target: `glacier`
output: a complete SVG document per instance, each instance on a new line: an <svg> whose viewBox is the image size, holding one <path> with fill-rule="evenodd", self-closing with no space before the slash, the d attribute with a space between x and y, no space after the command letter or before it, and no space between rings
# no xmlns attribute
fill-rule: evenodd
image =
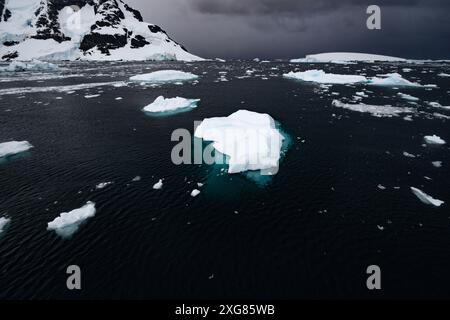
<svg viewBox="0 0 450 320"><path fill-rule="evenodd" d="M12 141L8 142L0 143L0 158L5 157L6 157L20 153L27 151L34 147L27 141Z"/></svg>
<svg viewBox="0 0 450 320"><path fill-rule="evenodd" d="M180 97L170 98L164 98L164 96L159 96L154 102L150 104L143 108L143 112L154 113L164 113L178 111L188 111L194 108L196 108L198 103L201 99L188 99Z"/></svg>
<svg viewBox="0 0 450 320"><path fill-rule="evenodd" d="M69 212L63 212L56 218L52 221L48 223L47 229L55 231L59 235L63 237L69 237L73 235L78 229L82 222L89 218L94 217L96 213L95 202L88 201L83 207L73 210Z"/></svg>

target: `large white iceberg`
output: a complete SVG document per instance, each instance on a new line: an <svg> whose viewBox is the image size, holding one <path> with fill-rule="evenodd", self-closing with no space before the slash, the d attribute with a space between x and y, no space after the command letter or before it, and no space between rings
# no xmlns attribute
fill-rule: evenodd
<svg viewBox="0 0 450 320"><path fill-rule="evenodd" d="M159 96L154 102L143 108L143 112L155 113L175 111L191 109L196 108L198 103L201 99L187 99L179 97L173 98L169 98L165 99L163 96Z"/></svg>
<svg viewBox="0 0 450 320"><path fill-rule="evenodd" d="M33 61L24 62L18 61L14 61L7 66L5 67L0 67L0 72L15 72L34 71L32 72L41 71L56 71L59 69L57 65L51 63L38 60L31 60Z"/></svg>
<svg viewBox="0 0 450 320"><path fill-rule="evenodd" d="M69 237L75 233L78 229L81 223L87 219L94 216L96 212L95 203L89 201L83 207L67 212L61 213L59 217L48 223L48 230L53 230L59 235L65 237Z"/></svg>
<svg viewBox="0 0 450 320"><path fill-rule="evenodd" d="M32 148L33 146L27 141L9 141L11 142L0 143L0 158L9 156L24 152Z"/></svg>
<svg viewBox="0 0 450 320"><path fill-rule="evenodd" d="M415 111L410 108L405 108L395 107L388 105L378 105L356 104L352 104L344 103L338 100L333 100L332 104L333 106L353 111L365 113L369 113L376 117L393 117L398 116L403 113L411 113Z"/></svg>
<svg viewBox="0 0 450 320"><path fill-rule="evenodd" d="M174 82L194 80L198 78L198 76L192 73L175 70L161 70L145 74L138 75L130 77L131 82L132 81L142 82L157 83Z"/></svg>
<svg viewBox="0 0 450 320"><path fill-rule="evenodd" d="M304 58L290 60L290 62L295 63L336 63L351 62L355 61L360 62L368 62L383 61L387 62L402 61L406 61L405 59L396 57L380 55L372 54L359 53L345 52L332 52L330 53L322 53L318 54L308 55Z"/></svg>
<svg viewBox="0 0 450 320"><path fill-rule="evenodd" d="M443 203L444 205L444 201L439 200L432 197L426 194L426 193L419 189L412 187L411 186L411 190L420 200L421 201L426 204L431 205L438 207L440 207Z"/></svg>
<svg viewBox="0 0 450 320"><path fill-rule="evenodd" d="M322 70L310 70L302 72L290 72L283 75L286 79L287 78L309 82L312 82L328 84L345 84L362 83L367 81L367 77L356 75L347 75L326 73Z"/></svg>
<svg viewBox="0 0 450 320"><path fill-rule="evenodd" d="M263 114L245 110L240 110L227 117L220 117L205 119L197 128L195 132L195 137L200 138L206 141L213 141L213 147L222 154L228 156L229 174L241 172L261 170L261 175L272 175L277 173L279 164L281 147L284 137L276 127L274 119L267 114Z"/></svg>
<svg viewBox="0 0 450 320"><path fill-rule="evenodd" d="M425 136L424 139L427 144L434 144L443 145L447 143L443 140L443 139L436 135L431 135L433 136Z"/></svg>

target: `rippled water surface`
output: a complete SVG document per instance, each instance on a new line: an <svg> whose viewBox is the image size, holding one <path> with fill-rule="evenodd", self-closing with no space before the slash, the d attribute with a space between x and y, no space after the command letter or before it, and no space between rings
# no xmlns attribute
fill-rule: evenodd
<svg viewBox="0 0 450 320"><path fill-rule="evenodd" d="M450 78L440 77L439 73L450 73L450 64L357 64L351 65L236 62L222 63L59 63L61 71L55 74L0 74L0 141L27 140L35 147L28 152L0 161L0 215L12 219L0 236L0 298L269 298L448 297L450 285L450 152L448 144L437 147L424 145L423 136L435 134L450 142L449 110L429 106L428 101L450 106ZM226 116L240 109L268 113L277 121L292 141L276 175L261 185L243 174L229 175L216 166L200 165L177 166L171 163L172 131L178 128L194 129L194 121L217 116ZM374 75L398 72L411 81L438 85L434 88L404 89L338 85L327 87L284 79L282 73L314 68L336 73ZM333 99L354 103L355 92L366 91L362 103L415 108L410 122L402 117L381 118L332 106ZM88 201L96 202L97 214L83 223L71 238L63 238L47 228L47 224L60 214L82 206ZM174 69L192 72L201 76L198 81L156 86L128 83L129 76L160 69ZM140 110L159 96L201 99L198 109L165 117L150 117ZM366 285L366 267L373 264L380 265L383 276L381 293L368 292ZM82 269L82 291L73 292L66 289L66 268L74 263ZM425 205L409 191L412 185L445 202L440 208ZM399 97L398 91L421 99L414 105ZM189 195L202 182L201 195L194 198ZM153 190L153 184L163 178L163 190ZM431 161L443 161L442 168L434 168ZM114 182L102 189L95 188L101 182ZM413 158L403 156L404 151L417 156ZM141 181L131 181L138 175ZM99 95L89 99L84 96Z"/></svg>

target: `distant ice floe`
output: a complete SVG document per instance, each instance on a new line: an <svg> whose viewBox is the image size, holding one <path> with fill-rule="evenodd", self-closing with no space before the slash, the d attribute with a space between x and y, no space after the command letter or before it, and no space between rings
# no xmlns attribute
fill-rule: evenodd
<svg viewBox="0 0 450 320"><path fill-rule="evenodd" d="M368 80L367 84L371 85L380 86L385 86L406 87L422 87L422 85L418 83L415 83L403 78L400 74L396 73L391 73L389 74L385 74L378 77L374 77Z"/></svg>
<svg viewBox="0 0 450 320"><path fill-rule="evenodd" d="M84 97L87 99L91 99L95 98L100 97L100 94L95 94L91 95L85 95Z"/></svg>
<svg viewBox="0 0 450 320"><path fill-rule="evenodd" d="M426 194L426 193L419 189L412 187L411 186L411 191L416 195L419 200L426 204L431 205L438 207L445 203L445 202L434 198Z"/></svg>
<svg viewBox="0 0 450 320"><path fill-rule="evenodd" d="M283 75L286 78L305 81L307 82L311 82L327 84L344 84L363 83L367 81L366 77L362 76L354 75L346 75L326 73L322 70L318 70L310 70L303 72L290 72Z"/></svg>
<svg viewBox="0 0 450 320"><path fill-rule="evenodd" d="M441 168L442 166L442 161L434 161L433 160L432 165L437 168Z"/></svg>
<svg viewBox="0 0 450 320"><path fill-rule="evenodd" d="M0 96L5 95L25 94L30 93L56 92L72 93L79 90L83 90L97 87L106 86L112 86L120 82L113 82L89 83L73 85L60 86L40 87L22 87L14 88L0 89Z"/></svg>
<svg viewBox="0 0 450 320"><path fill-rule="evenodd" d="M158 190L162 189L163 185L163 180L161 179L156 183L154 184L153 189Z"/></svg>
<svg viewBox="0 0 450 320"><path fill-rule="evenodd" d="M443 139L436 135L431 135L433 136L425 136L424 139L427 144L433 144L442 145L446 144L446 140L445 142Z"/></svg>
<svg viewBox="0 0 450 320"><path fill-rule="evenodd" d="M373 62L377 61L390 62L395 62L406 61L406 59L395 57L379 55L371 54L360 53L344 52L333 52L329 53L323 53L311 55L307 55L305 58L295 59L290 60L291 63L337 63L339 64L351 62Z"/></svg>
<svg viewBox="0 0 450 320"><path fill-rule="evenodd" d="M87 219L94 216L96 212L95 203L89 201L83 207L67 212L61 213L59 217L48 223L47 230L53 230L59 235L63 237L69 237L73 235L78 229L81 224Z"/></svg>
<svg viewBox="0 0 450 320"><path fill-rule="evenodd" d="M195 132L195 137L208 141L213 141L213 147L222 154L229 157L228 162L228 173L232 174L241 172L261 170L261 174L266 175L272 175L277 173L279 164L282 143L285 138L276 127L274 119L267 114L263 114L245 110L240 110L227 117L220 117L205 119L197 128Z"/></svg>
<svg viewBox="0 0 450 320"><path fill-rule="evenodd" d="M112 182L103 182L98 184L97 183L96 188L97 190L106 188L108 186L114 183Z"/></svg>
<svg viewBox="0 0 450 320"><path fill-rule="evenodd" d="M439 73L438 76L441 77L450 77L450 74L443 73Z"/></svg>
<svg viewBox="0 0 450 320"><path fill-rule="evenodd" d="M151 83L159 83L176 82L193 80L198 79L198 76L192 73L175 70L161 70L159 71L153 72L145 74L138 75L130 77L130 81L142 82Z"/></svg>
<svg viewBox="0 0 450 320"><path fill-rule="evenodd" d="M8 142L0 143L0 158L5 157L6 157L20 153L27 151L34 147L27 141L12 141Z"/></svg>
<svg viewBox="0 0 450 320"><path fill-rule="evenodd" d="M432 107L436 108L447 109L445 110L450 110L450 106L444 106L437 102L429 102L428 104Z"/></svg>
<svg viewBox="0 0 450 320"><path fill-rule="evenodd" d="M398 116L403 113L412 113L415 111L410 108L399 107L395 107L388 105L381 106L377 105L357 104L352 104L344 103L338 100L333 100L332 105L336 107L347 109L353 111L365 113L369 113L376 117L394 117Z"/></svg>
<svg viewBox="0 0 450 320"><path fill-rule="evenodd" d="M411 95L406 94L402 93L397 93L398 96L403 99L410 101L419 101L420 99Z"/></svg>
<svg viewBox="0 0 450 320"><path fill-rule="evenodd" d="M197 105L200 99L188 99L179 97L173 98L164 98L163 96L159 96L154 102L143 108L143 112L154 113L172 112L175 111L186 110L186 111L197 107Z"/></svg>
<svg viewBox="0 0 450 320"><path fill-rule="evenodd" d="M10 223L11 219L4 217L0 217L0 234L5 230L7 225Z"/></svg>
<svg viewBox="0 0 450 320"><path fill-rule="evenodd" d="M412 154L405 151L404 153L403 151L403 155L406 157L412 158L416 158L416 156Z"/></svg>
<svg viewBox="0 0 450 320"><path fill-rule="evenodd" d="M28 62L14 61L9 65L5 67L0 67L0 72L20 72L29 71L33 72L52 71L56 71L60 68L57 65L50 63L38 60L33 60Z"/></svg>

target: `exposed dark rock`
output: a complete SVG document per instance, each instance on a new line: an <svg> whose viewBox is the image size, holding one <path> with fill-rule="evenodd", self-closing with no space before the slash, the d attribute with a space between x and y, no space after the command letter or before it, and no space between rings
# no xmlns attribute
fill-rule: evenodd
<svg viewBox="0 0 450 320"><path fill-rule="evenodd" d="M146 45L150 44L144 37L140 35L136 35L135 37L131 39L131 48L137 48L144 47Z"/></svg>
<svg viewBox="0 0 450 320"><path fill-rule="evenodd" d="M16 51L9 53L3 56L2 55L2 60L9 61L14 59L18 57L18 52Z"/></svg>
<svg viewBox="0 0 450 320"><path fill-rule="evenodd" d="M35 14L38 18L36 24L36 35L32 36L32 38L39 39L53 39L58 42L70 40L70 38L66 37L61 31L58 19L58 11L55 5L53 0L42 0L39 8Z"/></svg>
<svg viewBox="0 0 450 320"><path fill-rule="evenodd" d="M99 48L99 51L105 54L110 55L109 50L115 49L123 47L127 44L127 35L119 35L99 34L94 32L86 35L83 39L80 45L80 49L85 52L95 47Z"/></svg>
<svg viewBox="0 0 450 320"><path fill-rule="evenodd" d="M124 2L124 6L126 10L132 13L133 13L134 16L138 21L143 22L143 19L141 13L139 11L132 8L126 4Z"/></svg>
<svg viewBox="0 0 450 320"><path fill-rule="evenodd" d="M14 41L7 41L3 42L3 45L6 46L12 46L17 44L20 42Z"/></svg>

